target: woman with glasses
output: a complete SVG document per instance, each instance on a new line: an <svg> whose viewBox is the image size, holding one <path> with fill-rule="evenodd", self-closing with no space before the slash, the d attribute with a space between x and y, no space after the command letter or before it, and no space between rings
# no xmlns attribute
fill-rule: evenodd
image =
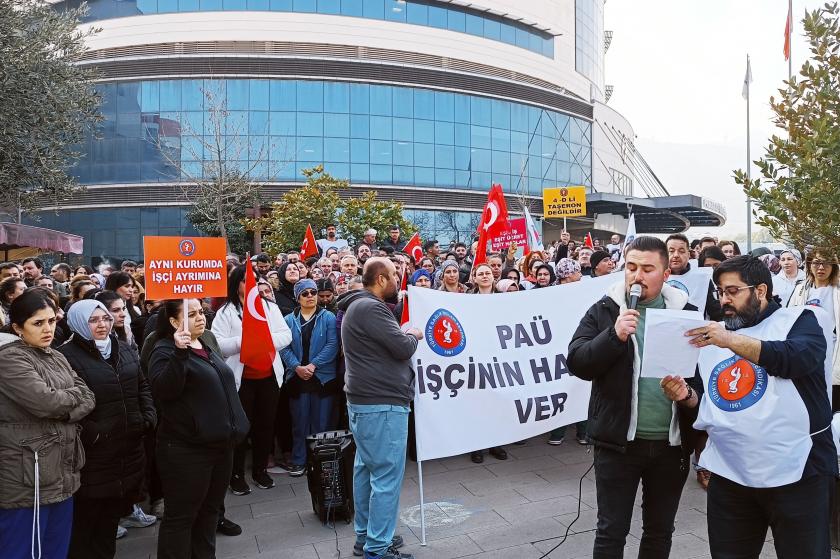
<svg viewBox="0 0 840 559"><path fill-rule="evenodd" d="M336 361L338 350L338 337L335 314L318 306L318 293L316 283L310 279L304 279L295 284L294 292L300 307L291 314L286 316L285 320L292 334L292 343L280 352L286 368L285 381L287 386L292 422L293 446L289 474L294 477L301 476L306 473L306 436L332 429L330 422L335 397L340 387L336 379Z"/></svg>
<svg viewBox="0 0 840 559"><path fill-rule="evenodd" d="M149 386L141 373L137 352L113 332L114 318L105 305L98 300L82 300L73 305L68 313L67 322L72 333L70 340L59 348L73 369L94 393L96 405L92 412L82 420L82 439L87 461L81 472L81 486L75 497L72 533L69 558L113 558L115 553L115 537L119 520L134 504L142 500L145 469L144 434L152 431L156 423L156 415Z"/></svg>
<svg viewBox="0 0 840 559"><path fill-rule="evenodd" d="M272 449L280 388L283 384L284 368L279 352L290 344L292 335L278 306L265 301L262 297L248 298L253 307L252 312L256 311L266 319L276 351L272 365L267 370L259 370L243 364L240 360L240 352L242 344L242 318L246 302L245 283L246 266L239 266L232 271L228 280L228 301L218 310L210 331L215 335L227 364L233 370L240 401L251 425L250 435L252 454L252 479L260 489L270 489L276 484L267 472L268 459ZM230 481L231 491L236 495L250 494L251 489L245 478L244 472L247 447L244 441L235 449L233 471ZM281 275L295 269L294 264L289 264L285 271L281 265Z"/></svg>
<svg viewBox="0 0 840 559"><path fill-rule="evenodd" d="M828 315L830 322L830 326L834 333L834 348L832 374L832 412L840 412L840 345L837 334L837 330L840 323L840 268L837 257L826 251L816 249L807 254L805 262L806 266L806 279L795 288L788 303L789 307L806 305L821 307Z"/></svg>

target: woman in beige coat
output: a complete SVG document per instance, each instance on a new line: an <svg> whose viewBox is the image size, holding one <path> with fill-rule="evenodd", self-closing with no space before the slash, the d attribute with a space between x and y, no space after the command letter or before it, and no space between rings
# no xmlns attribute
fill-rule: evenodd
<svg viewBox="0 0 840 559"><path fill-rule="evenodd" d="M32 288L16 298L9 309L10 329L0 335L0 451L0 554L5 559L67 557L72 525L72 496L80 484L80 471L84 463L84 454L80 440L78 422L93 410L95 402L93 393L75 373L63 355L51 349L56 323L56 304L40 290Z"/></svg>

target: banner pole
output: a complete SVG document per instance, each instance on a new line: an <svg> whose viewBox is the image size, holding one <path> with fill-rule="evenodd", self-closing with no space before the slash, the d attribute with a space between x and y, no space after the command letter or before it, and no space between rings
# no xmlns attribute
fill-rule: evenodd
<svg viewBox="0 0 840 559"><path fill-rule="evenodd" d="M182 303L183 315L182 327L185 332L189 332L188 304L189 298L184 298Z"/></svg>
<svg viewBox="0 0 840 559"><path fill-rule="evenodd" d="M421 529L421 546L427 546L426 533L425 511L424 494L423 478L422 469L422 461L418 459L417 463L418 469L419 490L420 498L420 507Z"/></svg>
<svg viewBox="0 0 840 559"><path fill-rule="evenodd" d="M564 215L563 222L563 230L564 232L568 232L567 225L567 219Z"/></svg>

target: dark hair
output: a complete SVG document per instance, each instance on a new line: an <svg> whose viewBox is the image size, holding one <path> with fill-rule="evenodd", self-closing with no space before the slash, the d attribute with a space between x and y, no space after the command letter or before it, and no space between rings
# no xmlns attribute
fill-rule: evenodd
<svg viewBox="0 0 840 559"><path fill-rule="evenodd" d="M453 251L455 248L462 247L466 249L467 247L465 243L459 241L454 244Z"/></svg>
<svg viewBox="0 0 840 559"><path fill-rule="evenodd" d="M239 265L231 271L228 278L227 303L232 305L237 310L241 309L241 303L239 299L239 284L245 281L246 269L246 265Z"/></svg>
<svg viewBox="0 0 840 559"><path fill-rule="evenodd" d="M517 284L521 282L522 276L521 271L515 267L507 267L502 270L501 276L501 280L507 278L509 273L512 271L516 273L518 277Z"/></svg>
<svg viewBox="0 0 840 559"><path fill-rule="evenodd" d="M20 327L38 311L45 308L49 308L57 313L57 307L53 299L47 295L46 290L39 288L27 290L14 300L10 306L9 315L9 323L18 325Z"/></svg>
<svg viewBox="0 0 840 559"><path fill-rule="evenodd" d="M157 319L155 332L158 340L171 339L176 331L170 322L170 318L178 318L183 306L183 299L174 299L172 300L167 300L160 308Z"/></svg>
<svg viewBox="0 0 840 559"><path fill-rule="evenodd" d="M134 281L132 277L129 273L120 271L115 271L110 274L106 280L104 288L105 290L116 291L117 289L126 285L134 285Z"/></svg>
<svg viewBox="0 0 840 559"><path fill-rule="evenodd" d="M726 240L722 240L718 243L718 247L722 248L727 245L729 245L733 246L734 251L735 255L741 255L741 251L739 246L737 242L736 241Z"/></svg>
<svg viewBox="0 0 840 559"><path fill-rule="evenodd" d="M22 278L17 278L9 277L0 282L0 301L6 302L7 296L11 293L15 291L18 282L26 284Z"/></svg>
<svg viewBox="0 0 840 559"><path fill-rule="evenodd" d="M726 256L723 252L721 248L717 246L708 246L701 251L698 257L698 263L699 267L704 267L706 259L710 258L718 260L722 262L726 260Z"/></svg>
<svg viewBox="0 0 840 559"><path fill-rule="evenodd" d="M103 291L103 290L98 288L94 288L94 289L87 291L84 295L82 300L86 300L95 299L97 295Z"/></svg>
<svg viewBox="0 0 840 559"><path fill-rule="evenodd" d="M627 245L624 251L625 256L634 250L644 252L655 252L659 254L666 268L668 264L668 253L666 243L658 238L646 235L637 236L637 237ZM671 235L668 239L681 237L687 244L688 242L684 235L678 234L676 235Z"/></svg>
<svg viewBox="0 0 840 559"><path fill-rule="evenodd" d="M426 240L428 241L424 242L423 247L424 252L428 252L428 250L434 247L439 242L436 240Z"/></svg>
<svg viewBox="0 0 840 559"><path fill-rule="evenodd" d="M128 266L131 267L138 267L138 265L136 261L130 260L125 260L119 265L122 267Z"/></svg>
<svg viewBox="0 0 840 559"><path fill-rule="evenodd" d="M1 264L0 265L0 271L1 271L12 268L12 267L20 269L16 263L12 262L5 262Z"/></svg>
<svg viewBox="0 0 840 559"><path fill-rule="evenodd" d="M717 244L713 236L705 236L700 239L700 244L708 242L711 242Z"/></svg>
<svg viewBox="0 0 840 559"><path fill-rule="evenodd" d="M75 268L77 270L80 268L84 269L86 274L90 275L94 273L94 269L90 266L86 265L80 265Z"/></svg>
<svg viewBox="0 0 840 559"><path fill-rule="evenodd" d="M333 283L331 279L326 277L316 281L316 288L318 292L325 291L334 291L334 287Z"/></svg>
<svg viewBox="0 0 840 559"><path fill-rule="evenodd" d="M367 288L375 285L379 276L387 274L387 266L385 263L384 259L380 260L369 260L365 265L363 271L362 280L363 286Z"/></svg>
<svg viewBox="0 0 840 559"><path fill-rule="evenodd" d="M676 233L668 236L666 239L664 244L667 246L667 243L673 240L678 240L684 242L686 245L686 247L692 247L688 239L684 234L680 233ZM666 262L667 260L667 247L666 249ZM697 245L699 245L701 241L697 241Z"/></svg>
<svg viewBox="0 0 840 559"><path fill-rule="evenodd" d="M98 301L102 303L109 308L112 303L116 301L120 301L124 302L124 299L115 292L108 290L103 290L96 293L93 298Z"/></svg>
<svg viewBox="0 0 840 559"><path fill-rule="evenodd" d="M699 239L695 239L691 241L690 245L690 249L694 250L695 249L700 245L701 241Z"/></svg>
<svg viewBox="0 0 840 559"><path fill-rule="evenodd" d="M65 276L66 275L68 280L69 280L73 272L72 268L66 263L62 262L55 265L54 267L60 269L65 272Z"/></svg>
<svg viewBox="0 0 840 559"><path fill-rule="evenodd" d="M43 261L39 258L35 257L27 257L29 258L25 258L22 262L22 266L32 261L39 270L43 270L44 266L44 265Z"/></svg>
<svg viewBox="0 0 840 559"><path fill-rule="evenodd" d="M748 255L742 255L740 256L735 256L722 262L713 272L713 280L716 285L719 285L719 280L722 274L729 273L738 273L741 280L748 285L757 286L764 283L767 287L766 299L769 301L773 299L773 287L772 274L767 266L759 258Z"/></svg>
<svg viewBox="0 0 840 559"><path fill-rule="evenodd" d="M840 265L835 257L832 258L831 252L819 249L813 249L806 252L805 259L806 276L809 281L813 283L815 276L812 267L812 263L816 255L820 255L825 259L831 261L831 272L828 279L829 285L837 285L838 275L840 275Z"/></svg>
<svg viewBox="0 0 840 559"><path fill-rule="evenodd" d="M253 258L254 262L263 263L269 263L269 265L271 261L269 257L266 253L262 253L258 254Z"/></svg>

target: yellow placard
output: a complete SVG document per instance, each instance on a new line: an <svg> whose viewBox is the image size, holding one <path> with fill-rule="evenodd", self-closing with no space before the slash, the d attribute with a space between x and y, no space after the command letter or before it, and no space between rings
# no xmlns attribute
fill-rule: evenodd
<svg viewBox="0 0 840 559"><path fill-rule="evenodd" d="M575 186L573 187L566 187L548 188L543 190L543 209L545 218L584 216L587 214L586 202L586 187L582 186Z"/></svg>

